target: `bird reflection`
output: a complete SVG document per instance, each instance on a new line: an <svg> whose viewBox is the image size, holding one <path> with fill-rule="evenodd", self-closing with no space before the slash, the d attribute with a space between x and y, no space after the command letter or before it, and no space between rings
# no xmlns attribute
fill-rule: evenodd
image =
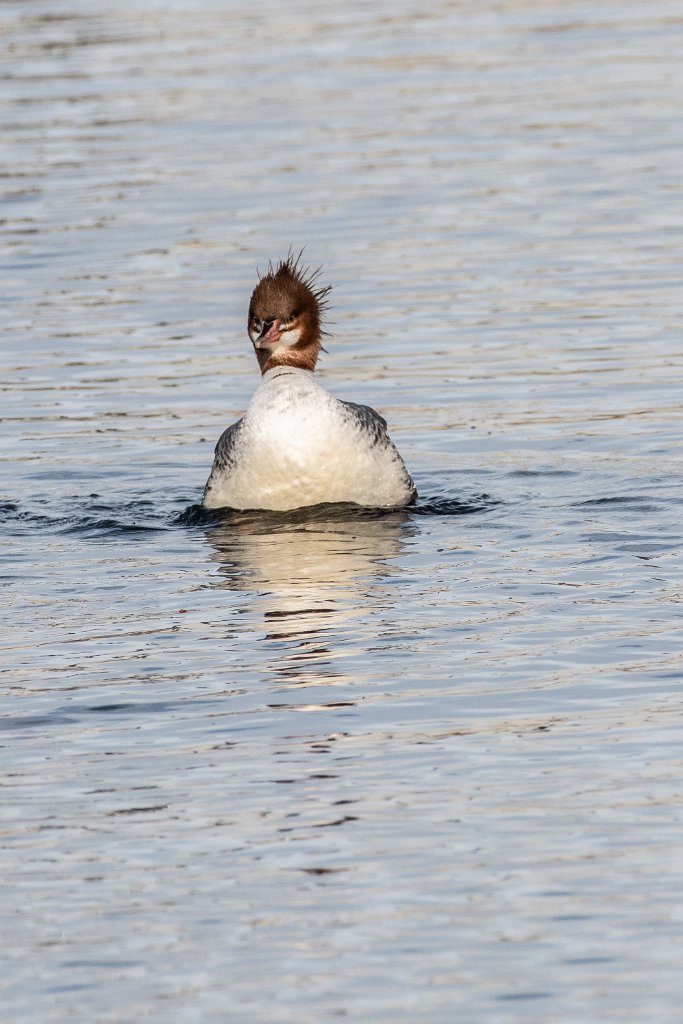
<svg viewBox="0 0 683 1024"><path fill-rule="evenodd" d="M213 584L250 595L248 613L262 622L264 633L261 640L272 649L270 668L282 687L345 685L354 679L343 670L343 658L359 653L378 635L374 623L392 601L392 583L401 570L392 563L402 552L413 530L408 511L361 510L352 506L319 506L290 512L226 513L222 520L206 532L221 568Z"/></svg>

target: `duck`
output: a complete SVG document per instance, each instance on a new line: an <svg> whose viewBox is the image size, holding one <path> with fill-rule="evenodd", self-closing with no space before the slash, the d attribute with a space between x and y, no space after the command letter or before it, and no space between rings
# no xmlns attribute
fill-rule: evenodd
<svg viewBox="0 0 683 1024"><path fill-rule="evenodd" d="M372 508L400 508L414 503L418 492L403 460L389 436L386 420L370 406L335 398L316 378L315 370L322 347L323 327L331 287L318 284L322 268L313 271L291 252L259 277L249 302L247 328L262 377L242 418L223 431L216 445L213 464L201 501L206 509L262 510L285 511L314 505L343 503Z"/></svg>

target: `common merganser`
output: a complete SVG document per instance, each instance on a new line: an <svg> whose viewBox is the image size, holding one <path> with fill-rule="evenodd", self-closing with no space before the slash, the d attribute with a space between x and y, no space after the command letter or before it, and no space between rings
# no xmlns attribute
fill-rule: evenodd
<svg viewBox="0 0 683 1024"><path fill-rule="evenodd" d="M322 320L330 287L318 287L319 270L312 272L291 254L260 278L252 294L248 314L248 331L263 376L243 417L224 431L216 446L213 467L204 491L203 506L213 508L286 510L323 503L352 503L368 507L401 507L413 502L417 495L416 487L388 434L386 421L372 408L334 398L313 377L321 346Z"/></svg>

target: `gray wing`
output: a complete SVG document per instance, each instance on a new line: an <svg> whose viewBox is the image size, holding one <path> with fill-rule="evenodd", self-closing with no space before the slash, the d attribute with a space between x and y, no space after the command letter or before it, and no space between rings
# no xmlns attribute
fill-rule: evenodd
<svg viewBox="0 0 683 1024"><path fill-rule="evenodd" d="M233 462L235 445L240 434L243 420L241 419L228 427L219 438L214 450L214 462L212 470L212 475L223 470Z"/></svg>
<svg viewBox="0 0 683 1024"><path fill-rule="evenodd" d="M217 485L220 491L222 474L229 474L236 459L236 449L242 430L242 419L227 428L220 437L215 447L213 465L204 489L202 503L206 505L208 499ZM208 507L218 507L214 501L208 501Z"/></svg>
<svg viewBox="0 0 683 1024"><path fill-rule="evenodd" d="M371 407L348 401L340 401L341 405L348 409L351 416L358 424L361 429L368 434L373 444L387 443L391 444L385 419Z"/></svg>
<svg viewBox="0 0 683 1024"><path fill-rule="evenodd" d="M235 459L235 449L242 427L242 419L224 430L215 447L213 465L204 490L202 502L205 502L212 489L215 480L224 472L229 471Z"/></svg>
<svg viewBox="0 0 683 1024"><path fill-rule="evenodd" d="M415 500L417 496L417 489L404 464L400 454L392 442L388 432L387 422L378 412L371 407L348 401L339 402L348 410L348 414L369 438L372 445L380 445L390 450L394 458L398 461L405 478L405 482L410 494L409 503Z"/></svg>

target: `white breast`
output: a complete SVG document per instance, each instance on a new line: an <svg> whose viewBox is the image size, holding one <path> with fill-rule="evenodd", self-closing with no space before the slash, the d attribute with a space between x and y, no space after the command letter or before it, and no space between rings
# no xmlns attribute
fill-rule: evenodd
<svg viewBox="0 0 683 1024"><path fill-rule="evenodd" d="M414 486L397 451L382 428L368 429L367 417L356 415L353 409L334 398L314 380L313 373L290 367L278 367L267 372L255 393L234 439L229 458L220 467L218 455L205 492L204 503L207 507L260 508L282 510L327 502L351 502L368 506L395 506L407 504L415 496Z"/></svg>

